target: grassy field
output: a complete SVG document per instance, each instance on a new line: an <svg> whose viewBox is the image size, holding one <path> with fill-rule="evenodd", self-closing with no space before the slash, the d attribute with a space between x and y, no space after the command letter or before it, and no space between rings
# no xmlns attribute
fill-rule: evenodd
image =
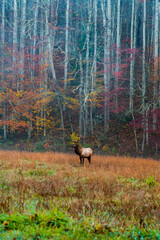
<svg viewBox="0 0 160 240"><path fill-rule="evenodd" d="M86 159L84 167L80 166L78 156L70 154L54 153L34 153L6 151L0 151L0 239L107 239L160 239L160 162L149 159L138 159L123 157L100 156L96 155L93 156L91 166Z"/></svg>

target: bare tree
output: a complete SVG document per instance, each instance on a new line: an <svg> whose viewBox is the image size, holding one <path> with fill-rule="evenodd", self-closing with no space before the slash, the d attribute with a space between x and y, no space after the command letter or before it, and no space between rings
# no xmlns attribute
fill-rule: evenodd
<svg viewBox="0 0 160 240"><path fill-rule="evenodd" d="M88 17L87 28L86 33L87 31L86 38L86 72L85 76L84 93L84 138L86 137L88 126L88 102L87 102L89 94L89 56L90 40L90 34L91 18L91 10L92 8L91 4L91 0L88 0Z"/></svg>
<svg viewBox="0 0 160 240"><path fill-rule="evenodd" d="M2 46L1 44L2 54L2 76L1 81L4 81L5 77L4 79L4 56L5 52L4 51L5 35L5 0L3 0L2 5L2 25L1 30L2 28L1 32ZM5 121L6 119L6 105L5 100L4 98L3 105L3 120ZM3 127L3 132L4 140L8 139L7 138L7 130L6 125L4 122Z"/></svg>
<svg viewBox="0 0 160 240"><path fill-rule="evenodd" d="M96 78L97 66L97 0L94 0L94 50L93 61L92 70L91 68L92 74L91 72L92 77L91 92L95 91L94 90ZM92 97L91 99L91 108L90 115L91 129L91 133L93 136L93 110Z"/></svg>
<svg viewBox="0 0 160 240"><path fill-rule="evenodd" d="M159 38L159 1L157 0L155 0L155 13L154 36L154 93L153 110L153 129L156 130L156 126L157 118L155 111L157 107L158 91L158 83L157 79L158 73L158 60L159 52L158 54Z"/></svg>
<svg viewBox="0 0 160 240"><path fill-rule="evenodd" d="M33 57L35 57L36 51L36 46L37 38L38 32L37 34L37 29L38 21L37 23L38 19L38 14L39 4L39 0L36 0L35 4L34 13L34 19L33 34L33 53L32 51ZM33 64L34 66L35 68L35 63Z"/></svg>
<svg viewBox="0 0 160 240"><path fill-rule="evenodd" d="M23 89L24 72L24 67L25 61L24 57L25 49L25 39L26 23L26 0L23 0L22 2L21 17L22 15L21 20L21 25L20 40L20 51L21 67L20 71L21 75L21 82L19 87L18 85L18 90L20 86L20 89Z"/></svg>
<svg viewBox="0 0 160 240"><path fill-rule="evenodd" d="M18 52L18 13L17 4L17 0L14 0L14 10L13 25L13 49L12 62L13 74L13 78L17 79L16 78L17 67L16 60L16 55ZM14 82L16 81L14 80L13 80Z"/></svg>
<svg viewBox="0 0 160 240"><path fill-rule="evenodd" d="M133 59L134 55L135 54L131 53L131 57L130 70L130 92L129 107L130 111L133 111L133 102L134 88L133 83L134 85L134 61ZM135 6L135 2L136 1L132 0L132 10L131 25L131 51L133 50L134 44L134 20Z"/></svg>
<svg viewBox="0 0 160 240"><path fill-rule="evenodd" d="M144 0L143 7L143 45L142 62L142 115L143 121L142 119L143 123L142 121L143 127L143 136L142 147L142 151L144 150L145 140L145 125L146 127L145 120L146 119L145 112L145 106L146 84L146 78L145 65L146 49L146 0Z"/></svg>
<svg viewBox="0 0 160 240"><path fill-rule="evenodd" d="M2 19L1 34L1 39L2 43L1 47L2 51L2 81L4 81L4 50L5 36L5 0L3 0L2 3Z"/></svg>
<svg viewBox="0 0 160 240"><path fill-rule="evenodd" d="M104 35L104 81L105 95L104 118L104 129L105 131L109 129L109 121L110 117L109 106L110 98L109 100L110 84L110 61L111 53L110 55L111 41L111 1L109 0L107 2L107 6L105 6L105 2L103 1L101 1L101 7L103 15L103 19Z"/></svg>
<svg viewBox="0 0 160 240"><path fill-rule="evenodd" d="M117 27L116 42L116 71L119 72L120 70L120 16L121 4L120 6L121 0L118 0L117 13ZM117 93L116 95L116 110L118 107L118 95L117 97L118 92L117 92L118 90L118 78L116 75L115 82L115 88Z"/></svg>
<svg viewBox="0 0 160 240"><path fill-rule="evenodd" d="M83 103L82 96L83 80L83 74L82 59L82 54L80 51L79 56L79 61L80 75L80 79L79 94L79 100L80 104L79 115L79 135L82 136L83 134L83 130L82 126L83 128L82 122L83 124Z"/></svg>
<svg viewBox="0 0 160 240"><path fill-rule="evenodd" d="M65 42L65 55L64 70L64 89L68 88L67 87L67 80L68 66L68 62L69 46L69 10L70 0L66 0L66 26L65 33L66 31Z"/></svg>

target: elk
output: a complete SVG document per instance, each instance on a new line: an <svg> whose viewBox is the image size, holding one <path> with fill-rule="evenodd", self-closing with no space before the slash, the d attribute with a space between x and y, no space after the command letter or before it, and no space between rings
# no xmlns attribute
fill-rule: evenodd
<svg viewBox="0 0 160 240"><path fill-rule="evenodd" d="M84 165L84 158L87 158L89 162L90 165L91 161L91 156L93 152L94 151L90 148L86 148L82 147L79 146L79 143L76 143L74 147L75 148L75 152L78 156L79 154L80 160L80 164Z"/></svg>

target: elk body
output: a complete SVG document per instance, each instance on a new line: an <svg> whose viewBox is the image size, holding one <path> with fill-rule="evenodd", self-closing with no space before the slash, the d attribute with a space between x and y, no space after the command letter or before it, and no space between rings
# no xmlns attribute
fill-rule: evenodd
<svg viewBox="0 0 160 240"><path fill-rule="evenodd" d="M88 148L80 147L79 144L77 144L73 147L75 148L75 152L78 156L79 154L80 160L80 164L84 165L84 158L87 158L89 162L90 165L91 161L91 156L93 152L94 151L90 148Z"/></svg>

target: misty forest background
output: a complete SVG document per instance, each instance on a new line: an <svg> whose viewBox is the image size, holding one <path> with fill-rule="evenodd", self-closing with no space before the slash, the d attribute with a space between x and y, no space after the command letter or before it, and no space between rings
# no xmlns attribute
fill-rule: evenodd
<svg viewBox="0 0 160 240"><path fill-rule="evenodd" d="M95 151L110 154L140 154L151 155L158 154L160 150L160 61L160 0L154 0L29 0L0 0L0 7L0 144L0 148L36 151L43 151L47 150L62 151L69 150L71 144L78 136L82 137L84 145L93 147Z"/></svg>

